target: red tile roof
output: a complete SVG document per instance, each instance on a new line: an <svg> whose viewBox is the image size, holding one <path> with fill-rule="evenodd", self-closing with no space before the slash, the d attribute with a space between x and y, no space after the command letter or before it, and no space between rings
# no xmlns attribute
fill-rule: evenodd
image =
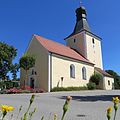
<svg viewBox="0 0 120 120"><path fill-rule="evenodd" d="M112 76L103 70L99 68L95 67L95 70L99 72L100 73L105 76L112 77Z"/></svg>
<svg viewBox="0 0 120 120"><path fill-rule="evenodd" d="M94 66L94 64L90 62L90 61L86 59L78 53L72 49L71 48L59 43L55 42L51 40L49 40L40 36L36 35L32 35L42 44L42 46L48 50L50 52L60 55L71 58L77 60L91 64L93 64Z"/></svg>

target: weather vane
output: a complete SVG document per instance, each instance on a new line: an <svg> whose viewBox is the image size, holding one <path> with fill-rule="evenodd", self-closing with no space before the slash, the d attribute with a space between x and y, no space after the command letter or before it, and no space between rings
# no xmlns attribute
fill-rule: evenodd
<svg viewBox="0 0 120 120"><path fill-rule="evenodd" d="M82 0L80 0L80 6L82 6Z"/></svg>

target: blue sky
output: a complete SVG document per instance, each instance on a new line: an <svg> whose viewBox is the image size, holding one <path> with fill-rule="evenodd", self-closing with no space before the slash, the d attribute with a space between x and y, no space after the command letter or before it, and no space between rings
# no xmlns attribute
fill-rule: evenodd
<svg viewBox="0 0 120 120"><path fill-rule="evenodd" d="M75 11L79 6L80 0L0 0L0 41L3 41L11 45L15 46L18 50L18 55L16 58L15 62L18 62L19 58L21 57L28 45L28 44L32 37L32 34L37 34L39 35L58 42L65 44L64 38L72 33L73 30L75 25L76 20ZM83 4L87 10L88 18L88 22L92 32L96 34L102 38L103 61L104 65L104 69L111 69L119 73L120 75L120 12L119 14L120 9L119 4L120 6L120 0L83 0Z"/></svg>

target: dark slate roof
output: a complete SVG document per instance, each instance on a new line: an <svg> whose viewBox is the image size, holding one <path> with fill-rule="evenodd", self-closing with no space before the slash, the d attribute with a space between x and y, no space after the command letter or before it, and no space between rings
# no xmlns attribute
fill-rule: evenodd
<svg viewBox="0 0 120 120"><path fill-rule="evenodd" d="M102 40L102 38L97 35L96 35L93 33L84 29L80 31L75 34L73 33L69 35L69 36L64 39L65 40L70 37L80 33L84 31L87 32L85 33L99 40Z"/></svg>
<svg viewBox="0 0 120 120"><path fill-rule="evenodd" d="M78 33L83 30L91 31L90 30L87 20L86 22L86 19L81 19L83 20L78 21L75 26L73 33L74 34Z"/></svg>
<svg viewBox="0 0 120 120"><path fill-rule="evenodd" d="M87 20L87 14L86 9L82 6L76 9L76 24L74 29L73 34L75 34L79 32L84 29L85 30L90 31L90 30Z"/></svg>
<svg viewBox="0 0 120 120"><path fill-rule="evenodd" d="M66 39L81 32L84 31L90 35L98 39L99 40L101 40L101 38L93 33L91 31L89 25L87 21L87 13L85 7L81 6L80 7L76 9L76 24L74 29L72 33L72 35L71 33L68 37L64 38Z"/></svg>

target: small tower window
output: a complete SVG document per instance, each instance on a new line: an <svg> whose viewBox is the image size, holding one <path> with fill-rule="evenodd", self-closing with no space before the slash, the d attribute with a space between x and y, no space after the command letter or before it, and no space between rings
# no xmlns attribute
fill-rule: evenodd
<svg viewBox="0 0 120 120"><path fill-rule="evenodd" d="M76 39L74 39L74 44L76 41Z"/></svg>
<svg viewBox="0 0 120 120"><path fill-rule="evenodd" d="M95 41L93 37L92 39L92 43L95 44Z"/></svg>

